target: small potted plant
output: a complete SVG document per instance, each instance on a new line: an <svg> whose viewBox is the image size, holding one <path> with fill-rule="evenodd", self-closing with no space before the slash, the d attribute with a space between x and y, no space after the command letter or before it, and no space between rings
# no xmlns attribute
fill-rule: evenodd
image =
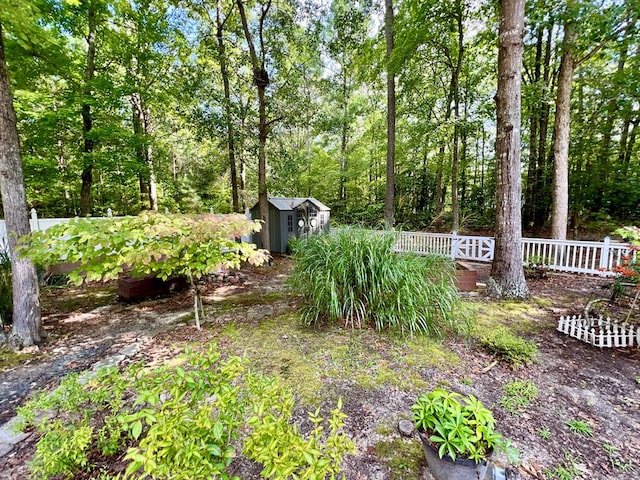
<svg viewBox="0 0 640 480"><path fill-rule="evenodd" d="M485 478L487 467L487 460L495 449L505 450L511 462L517 457L517 453L501 435L495 431L495 421L492 413L473 395L465 397L457 393L442 389L437 389L418 398L412 409L416 429L423 445L428 465L436 480L476 480Z"/></svg>

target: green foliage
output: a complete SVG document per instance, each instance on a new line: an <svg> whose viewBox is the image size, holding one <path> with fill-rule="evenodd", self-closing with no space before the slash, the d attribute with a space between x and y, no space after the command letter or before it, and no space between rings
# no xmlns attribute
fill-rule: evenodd
<svg viewBox="0 0 640 480"><path fill-rule="evenodd" d="M514 415L526 408L538 395L538 390L535 384L530 381L523 381L515 380L505 384L503 388L504 394L500 400L500 405L513 415Z"/></svg>
<svg viewBox="0 0 640 480"><path fill-rule="evenodd" d="M13 306L13 296L11 266L10 257L6 250L0 248L0 328L12 324Z"/></svg>
<svg viewBox="0 0 640 480"><path fill-rule="evenodd" d="M454 460L458 457L467 458L480 462L495 448L507 449L507 453L512 457L518 453L495 431L495 421L492 413L474 396L463 397L457 393L442 389L436 389L430 393L422 395L412 407L413 417L417 429L427 435L430 442L435 445L441 458L448 454Z"/></svg>
<svg viewBox="0 0 640 480"><path fill-rule="evenodd" d="M378 330L388 329L410 334L423 333L439 335L447 331L461 331L467 327L467 317L463 312L462 303L452 280L453 266L450 260L440 256L421 256L394 252L395 234L348 228L328 236L314 237L297 244L293 253L294 261L290 284L291 289L302 298L302 317L305 324L315 324L325 321L339 321L355 329L371 323Z"/></svg>
<svg viewBox="0 0 640 480"><path fill-rule="evenodd" d="M524 268L525 275L527 279L543 279L547 277L547 272L548 260L544 257L535 255L527 258L527 262Z"/></svg>
<svg viewBox="0 0 640 480"><path fill-rule="evenodd" d="M45 231L33 232L22 249L23 255L30 257L36 264L49 265L61 262L80 262L81 266L69 274L70 281L76 285L86 281L113 279L125 271L132 276L155 274L164 279L174 275L182 275L195 279L212 272L222 265L237 269L244 260L261 264L266 258L266 253L256 249L254 245L236 242L234 238L260 230L259 222L250 222L240 215L219 216L215 215L167 215L146 212L138 216L103 219L74 219L66 223L56 225Z"/></svg>
<svg viewBox="0 0 640 480"><path fill-rule="evenodd" d="M512 366L514 368L519 368L535 361L538 351L535 344L520 337L516 336L506 327L498 327L493 329L481 332L478 339L481 346L491 353L497 355Z"/></svg>
<svg viewBox="0 0 640 480"><path fill-rule="evenodd" d="M195 295L194 305L196 324L199 328L199 311L202 307L199 290L195 280L215 271L220 267L240 268L241 262L249 262L260 266L268 257L268 252L256 249L255 245L236 241L236 238L260 230L260 223L247 220L241 215L164 215L156 213L144 213L138 216L104 219L74 219L67 223L59 224L45 231L34 232L22 243L21 252L36 264L47 265L63 262L79 262L80 267L69 273L69 280L76 285L85 281L113 279L125 272L132 276L141 277L152 274L164 279L181 274L190 281Z"/></svg>
<svg viewBox="0 0 640 480"><path fill-rule="evenodd" d="M247 422L253 431L245 443L244 451L250 458L263 464L264 468L260 477L280 479L293 478L302 480L325 479L328 475L333 479L339 472L344 454L355 452L355 444L342 431L346 415L341 412L342 404L341 400L331 413L331 417L328 421L328 433L324 433L323 419L319 415L319 409L309 415L309 420L313 427L306 437L301 435L296 425L292 425L288 420L292 416L294 405L293 397L287 393L272 380L259 379L258 391L264 392L253 405L253 414Z"/></svg>
<svg viewBox="0 0 640 480"><path fill-rule="evenodd" d="M558 466L551 470L545 471L545 475L547 478L561 480L573 480L579 477L579 472L575 462L575 458L568 452L564 450L564 461Z"/></svg>
<svg viewBox="0 0 640 480"><path fill-rule="evenodd" d="M593 433L590 427L586 422L579 420L575 420L566 421L565 423L570 429L574 433L580 434L586 437L592 437Z"/></svg>
<svg viewBox="0 0 640 480"><path fill-rule="evenodd" d="M538 432L539 436L544 440L548 440L552 435L551 431L547 428L542 428L538 430Z"/></svg>
<svg viewBox="0 0 640 480"><path fill-rule="evenodd" d="M72 478L89 473L109 479L109 472L100 471L99 465L120 458L127 462L125 477L140 476L181 479L204 478L232 479L229 466L242 448L249 457L264 464L263 478L288 479L284 472L296 472L299 478L325 478L325 474L337 475L344 454L353 450L353 445L343 432L345 415L340 412L340 403L328 420L329 432L325 436L323 422L317 412L309 416L315 427L305 438L291 422L294 401L292 394L274 380L247 371L246 362L236 357L223 361L215 350L210 349L205 353L191 353L177 366L165 366L149 370L140 365L131 366L122 373L114 369L100 371L93 380L69 375L54 392L44 392L19 409L23 428L35 425L40 436L30 468L36 478ZM54 418L37 419L40 411L58 412Z"/></svg>
<svg viewBox="0 0 640 480"><path fill-rule="evenodd" d="M624 460L620 458L619 453L620 449L613 445L605 442L602 446L605 451L609 457L610 463L613 468L627 473L634 470L634 466L633 462L629 461L625 462Z"/></svg>

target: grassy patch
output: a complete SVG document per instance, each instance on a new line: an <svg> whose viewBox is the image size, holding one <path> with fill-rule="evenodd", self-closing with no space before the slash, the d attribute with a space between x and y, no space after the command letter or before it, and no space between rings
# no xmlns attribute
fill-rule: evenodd
<svg viewBox="0 0 640 480"><path fill-rule="evenodd" d="M391 479L396 480L418 480L423 478L422 473L426 465L426 461L422 447L420 443L414 439L408 439L397 437L390 440L384 440L377 443L375 447L377 457L382 458L391 471Z"/></svg>

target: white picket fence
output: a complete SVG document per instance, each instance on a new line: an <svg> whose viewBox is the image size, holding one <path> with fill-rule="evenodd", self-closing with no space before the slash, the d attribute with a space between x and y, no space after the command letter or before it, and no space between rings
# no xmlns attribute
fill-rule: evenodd
<svg viewBox="0 0 640 480"><path fill-rule="evenodd" d="M547 268L556 271L611 276L613 268L621 263L622 257L632 253L626 244L612 242L608 236L601 242L544 239L538 238L522 238L522 259L524 264L541 263ZM489 237L419 232L399 232L395 251L423 254L438 254L448 256L456 260L480 262L491 262L494 256L495 240Z"/></svg>

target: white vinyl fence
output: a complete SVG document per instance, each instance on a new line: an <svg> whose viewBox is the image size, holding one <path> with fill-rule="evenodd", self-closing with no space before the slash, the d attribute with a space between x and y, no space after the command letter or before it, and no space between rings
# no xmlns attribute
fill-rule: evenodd
<svg viewBox="0 0 640 480"><path fill-rule="evenodd" d="M55 225L68 222L72 218L39 218L35 209L31 209L30 224L31 231L45 231L49 228ZM5 222L4 220L0 220L0 250L7 250L8 240ZM107 208L107 217L89 217L95 219L118 218L120 217L113 217L111 208ZM251 242L251 236L242 236L242 241L247 242ZM169 211L165 209L165 213L169 213ZM209 212L213 214L213 209Z"/></svg>
<svg viewBox="0 0 640 480"><path fill-rule="evenodd" d="M525 265L532 263L541 263L551 270L566 272L592 274L604 276L614 275L611 270L621 263L622 257L631 253L626 244L612 242L607 236L602 242L579 241L526 238L522 238L522 258ZM440 254L459 260L482 262L492 262L494 253L495 241L492 237L471 236L418 232L398 232L396 251L424 254Z"/></svg>
<svg viewBox="0 0 640 480"><path fill-rule="evenodd" d="M39 218L35 209L31 209L30 224L31 231L45 231L52 226L70 221L70 218L47 218L45 219ZM6 249L8 244L8 239L6 227L4 220L0 220L0 249ZM107 217L90 217L93 218L111 218L112 216L110 207L107 211Z"/></svg>

